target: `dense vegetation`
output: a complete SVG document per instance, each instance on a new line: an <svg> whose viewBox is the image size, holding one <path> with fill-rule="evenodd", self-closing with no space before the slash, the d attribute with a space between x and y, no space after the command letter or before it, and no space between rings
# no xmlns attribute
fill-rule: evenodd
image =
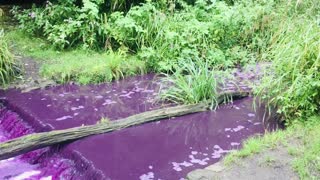
<svg viewBox="0 0 320 180"><path fill-rule="evenodd" d="M5 85L17 74L18 70L12 54L9 49L9 47L6 39L4 35L4 31L0 25L0 84L1 86ZM3 15L3 12L0 8L0 22Z"/></svg>
<svg viewBox="0 0 320 180"><path fill-rule="evenodd" d="M20 12L17 8L13 10L20 23L20 27L30 34L42 37L58 49L80 47L80 48L110 51L119 51L140 60L145 62L149 71L166 71L175 69L186 60L198 59L223 68L246 63L254 59L253 55L258 53L266 45L261 38L259 29L267 28L268 24L266 15L272 12L273 3L268 3L240 2L233 6L229 6L224 2L208 2L204 0L198 0L193 7L180 0L165 9L157 3L148 1L138 6L134 6L126 12L119 11L107 12L100 10L101 1L94 1L84 0L80 6L70 1L59 1L55 4L48 3L45 7L36 7Z"/></svg>
<svg viewBox="0 0 320 180"><path fill-rule="evenodd" d="M103 82L121 78L127 75L152 71L172 74L166 79L176 86L161 97L165 99L177 102L190 103L215 99L210 94L215 94L216 82L207 81L218 71L259 61L273 61L273 67L256 91L262 99L278 109L278 112L286 118L309 116L319 112L319 39L319 2L315 0L300 1L268 0L209 1L205 0L185 1L181 0L143 1L134 1L116 0L112 1L94 0L57 0L51 2L47 1L44 5L22 10L17 7L12 10L23 32L41 39L32 54L42 58L48 58L41 51L51 55L61 51L63 56L55 55L42 68L42 75L55 79L59 82L75 81L83 84ZM11 37L19 39L19 32L14 32ZM197 87L190 84L199 83Z"/></svg>
<svg viewBox="0 0 320 180"><path fill-rule="evenodd" d="M215 79L220 72L232 68L262 61L268 61L272 63L261 83L255 90L255 94L270 107L277 109L280 116L292 125L293 129L270 136L288 137L295 131L307 131L318 137L320 133L315 129L308 129L311 123L313 127L318 127L319 118L312 118L320 112L320 0L227 0L223 1L215 0L120 0L105 1L101 0L56 0L42 5L36 5L29 9L14 8L12 12L19 23L19 29L8 32L6 38L15 42L17 48L27 55L41 59L45 62L41 70L42 75L63 83L71 81L75 81L81 84L99 83L121 78L125 76L148 72L165 73L165 81L172 86L168 89L163 89L160 99L181 103L191 104L205 101L214 104L217 92L217 86L220 82ZM310 135L305 138L313 144L306 148L305 154L295 166L302 177L311 177L307 164L312 161L316 166L311 167L319 169L319 162L310 160L319 156L319 142ZM2 35L0 37L1 67L2 82L6 82L11 75L12 58ZM304 128L294 129L297 121L307 122ZM270 142L259 141L258 145L264 144L272 144L272 137ZM246 149L241 153L251 152L250 147Z"/></svg>
<svg viewBox="0 0 320 180"><path fill-rule="evenodd" d="M287 152L290 158L291 156L293 160L291 163L292 167L301 179L319 179L320 175L320 158L319 160L320 152L320 130L319 132L320 124L320 116L315 116L307 118L307 123L297 123L290 126L285 130L279 130L275 132L266 134L262 137L256 137L248 139L241 150L232 152L227 156L225 157L224 161L226 165L237 164L241 159L255 154L262 153L268 150L276 152L278 147L285 149L285 152L281 152L282 154ZM264 160L265 162L262 161L260 165L264 164L273 163L273 157L268 157L270 158Z"/></svg>
<svg viewBox="0 0 320 180"><path fill-rule="evenodd" d="M315 0L309 0L302 2L298 2L293 7L286 9L285 6L279 15L283 17L276 28L276 30L272 38L272 44L270 45L268 53L272 61L273 65L269 71L267 76L264 77L262 85L257 88L258 95L271 106L277 107L279 115L280 113L285 119L292 119L298 117L308 117L319 113L320 107L320 32L319 18L320 12L320 2Z"/></svg>

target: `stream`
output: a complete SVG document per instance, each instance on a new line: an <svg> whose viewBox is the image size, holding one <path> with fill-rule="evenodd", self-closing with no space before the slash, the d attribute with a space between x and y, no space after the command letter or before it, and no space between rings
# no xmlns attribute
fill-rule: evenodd
<svg viewBox="0 0 320 180"><path fill-rule="evenodd" d="M35 151L8 160L0 161L0 179L44 179L107 179L124 180L129 179L152 180L181 180L185 178L187 173L195 169L202 168L217 162L227 153L235 149L241 148L241 142L251 136L262 134L268 129L276 129L276 124L269 121L263 106L253 110L253 97L248 97L239 100L235 100L232 104L222 105L215 111L208 111L141 125L110 133L88 137L80 140ZM0 92L1 101L4 105L0 112L0 142L30 133L64 129L84 125L98 124L102 116L114 120L147 111L167 106L166 104L156 103L154 100L161 86L160 77L150 74L127 78L123 80L105 84L84 86L70 85L65 85L27 92L24 93L16 89L12 89ZM230 83L225 84L227 89L238 88L249 89L243 82L254 77L247 76L235 85Z"/></svg>

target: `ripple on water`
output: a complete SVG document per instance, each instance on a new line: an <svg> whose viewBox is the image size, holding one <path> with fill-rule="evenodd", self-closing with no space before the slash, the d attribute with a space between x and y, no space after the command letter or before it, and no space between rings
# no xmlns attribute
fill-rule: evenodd
<svg viewBox="0 0 320 180"><path fill-rule="evenodd" d="M64 149L61 149L61 153L70 152L77 152L94 167L93 171L103 173L107 178L114 179L180 179L185 177L188 172L194 169L201 168L216 162L224 155L241 144L242 140L254 134L264 132L264 127L261 121L261 113L252 113L252 98L246 98L241 100L234 101L233 107L221 105L216 112L210 111L174 118L170 120L153 123L149 123L106 134L89 137L66 145ZM103 117L107 117L112 120L126 117L135 114L147 111L162 106L154 103L154 98L157 94L160 85L151 75L127 79L114 83L96 86L81 86L69 85L61 87L54 87L43 90L38 90L22 94L16 91L9 91L6 95L6 99L18 109L31 113L35 118L55 129L64 129L76 126L95 124ZM41 101L45 93L46 101Z"/></svg>

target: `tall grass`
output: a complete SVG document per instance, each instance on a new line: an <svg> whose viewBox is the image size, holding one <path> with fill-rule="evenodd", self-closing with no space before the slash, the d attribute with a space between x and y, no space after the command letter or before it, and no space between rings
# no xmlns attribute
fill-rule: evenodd
<svg viewBox="0 0 320 180"><path fill-rule="evenodd" d="M0 84L2 85L6 85L14 76L16 72L15 70L16 66L14 62L14 60L13 56L9 50L9 48L6 39L5 39L3 30L0 29Z"/></svg>
<svg viewBox="0 0 320 180"><path fill-rule="evenodd" d="M203 102L211 104L213 109L217 104L217 89L218 81L215 77L214 70L210 69L208 63L203 63L200 61L196 63L192 61L190 61L173 74L171 75L167 75L163 80L165 84L169 86L169 88L162 88L160 91L160 100L167 101L175 103L192 104Z"/></svg>
<svg viewBox="0 0 320 180"><path fill-rule="evenodd" d="M257 90L258 95L270 105L275 106L283 117L289 119L295 117L310 116L316 113L319 113L320 107L320 28L316 19L310 19L303 16L287 19L284 23L282 27L274 38L274 43L271 47L271 52L273 59L273 67L263 79L261 86Z"/></svg>
<svg viewBox="0 0 320 180"><path fill-rule="evenodd" d="M54 59L51 58L51 62L48 62L41 67L41 74L45 77L51 78L60 83L66 83L70 81L73 81L80 84L96 84L105 82L109 82L113 80L117 80L127 76L138 74L143 74L145 68L143 62L135 60L128 58L122 54L112 52L104 53L96 53L86 52L79 50L77 51L72 51L63 53L59 56L54 57Z"/></svg>

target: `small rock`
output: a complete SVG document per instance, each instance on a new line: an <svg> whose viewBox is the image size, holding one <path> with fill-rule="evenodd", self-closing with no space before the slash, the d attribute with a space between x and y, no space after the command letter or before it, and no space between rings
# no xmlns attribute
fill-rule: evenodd
<svg viewBox="0 0 320 180"><path fill-rule="evenodd" d="M190 180L214 180L215 178L214 179L215 175L215 172L209 170L203 169L196 169L198 170L191 171L191 172L187 174L187 179Z"/></svg>
<svg viewBox="0 0 320 180"><path fill-rule="evenodd" d="M216 163L205 168L205 169L215 172L220 172L224 170L225 168L225 167L221 162L217 162L219 163Z"/></svg>

